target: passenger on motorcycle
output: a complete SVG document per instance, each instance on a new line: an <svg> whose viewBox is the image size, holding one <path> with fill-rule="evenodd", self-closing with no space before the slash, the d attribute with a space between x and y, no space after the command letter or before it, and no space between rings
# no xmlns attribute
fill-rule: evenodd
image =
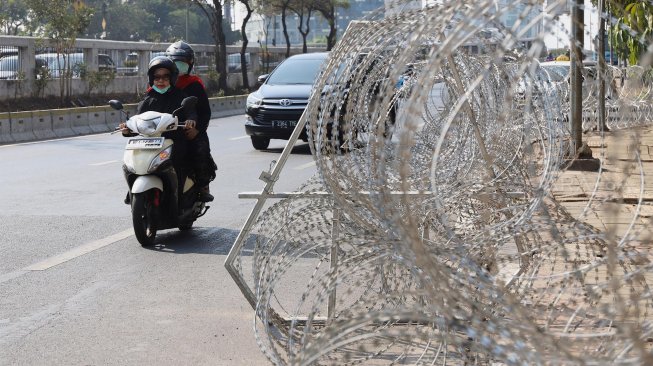
<svg viewBox="0 0 653 366"><path fill-rule="evenodd" d="M207 130L211 116L211 111L208 97L203 83L200 77L196 75L191 75L194 63L194 51L190 45L181 40L170 45L165 53L175 64L179 70L179 76L175 85L189 96L197 97L196 109L197 113L197 121L196 125L184 131L188 142L188 155L189 163L193 167L198 186L202 188L199 199L207 203L215 198L209 193L209 184L215 177L216 165L211 155L210 146Z"/></svg>

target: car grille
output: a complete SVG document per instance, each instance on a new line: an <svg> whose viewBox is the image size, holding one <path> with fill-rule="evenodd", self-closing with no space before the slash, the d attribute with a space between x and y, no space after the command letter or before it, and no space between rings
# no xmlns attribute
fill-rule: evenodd
<svg viewBox="0 0 653 366"><path fill-rule="evenodd" d="M281 106L278 99L272 100L264 100L262 106L255 110L250 110L249 113L255 122L256 124L269 126L272 125L272 121L298 121L307 105L308 101L306 100L292 100L292 104L289 106Z"/></svg>

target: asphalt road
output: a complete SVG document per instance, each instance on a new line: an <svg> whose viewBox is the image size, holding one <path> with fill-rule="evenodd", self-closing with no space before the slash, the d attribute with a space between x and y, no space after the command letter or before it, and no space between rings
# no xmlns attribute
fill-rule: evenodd
<svg viewBox="0 0 653 366"><path fill-rule="evenodd" d="M268 151L255 151L244 134L243 115L212 120L209 130L213 155L219 167L217 178L210 187L216 199L207 214L197 221L192 231L165 230L157 235L157 245L151 249L143 249L133 236L129 207L122 202L126 191L121 162L125 140L119 135L104 134L33 143L0 146L0 343L0 365L202 365L260 365L269 363L256 345L253 329L254 313L224 268L224 261L244 221L254 205L254 201L237 199L238 191L260 191L264 183L258 180L261 171L270 169L271 160L277 160L285 142L274 139ZM294 150L275 188L276 192L293 190L315 173L308 145L300 142Z"/></svg>

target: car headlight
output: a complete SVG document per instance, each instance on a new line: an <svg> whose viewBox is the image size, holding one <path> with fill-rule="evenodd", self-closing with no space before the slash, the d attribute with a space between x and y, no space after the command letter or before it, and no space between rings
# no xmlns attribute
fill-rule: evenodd
<svg viewBox="0 0 653 366"><path fill-rule="evenodd" d="M256 96L254 92L247 97L246 106L248 109L251 108L258 108L262 105L263 99Z"/></svg>
<svg viewBox="0 0 653 366"><path fill-rule="evenodd" d="M148 169L148 173L151 173L155 171L161 164L170 159L170 158L172 154L172 149L173 145L172 145L167 148L163 150L157 155L153 158Z"/></svg>

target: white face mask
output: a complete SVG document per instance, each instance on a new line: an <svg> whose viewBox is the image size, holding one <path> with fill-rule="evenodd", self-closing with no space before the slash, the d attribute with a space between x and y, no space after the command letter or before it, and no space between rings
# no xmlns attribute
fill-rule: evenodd
<svg viewBox="0 0 653 366"><path fill-rule="evenodd" d="M189 68L189 64L185 62L181 61L175 61L175 63L178 69L180 74L188 74Z"/></svg>

